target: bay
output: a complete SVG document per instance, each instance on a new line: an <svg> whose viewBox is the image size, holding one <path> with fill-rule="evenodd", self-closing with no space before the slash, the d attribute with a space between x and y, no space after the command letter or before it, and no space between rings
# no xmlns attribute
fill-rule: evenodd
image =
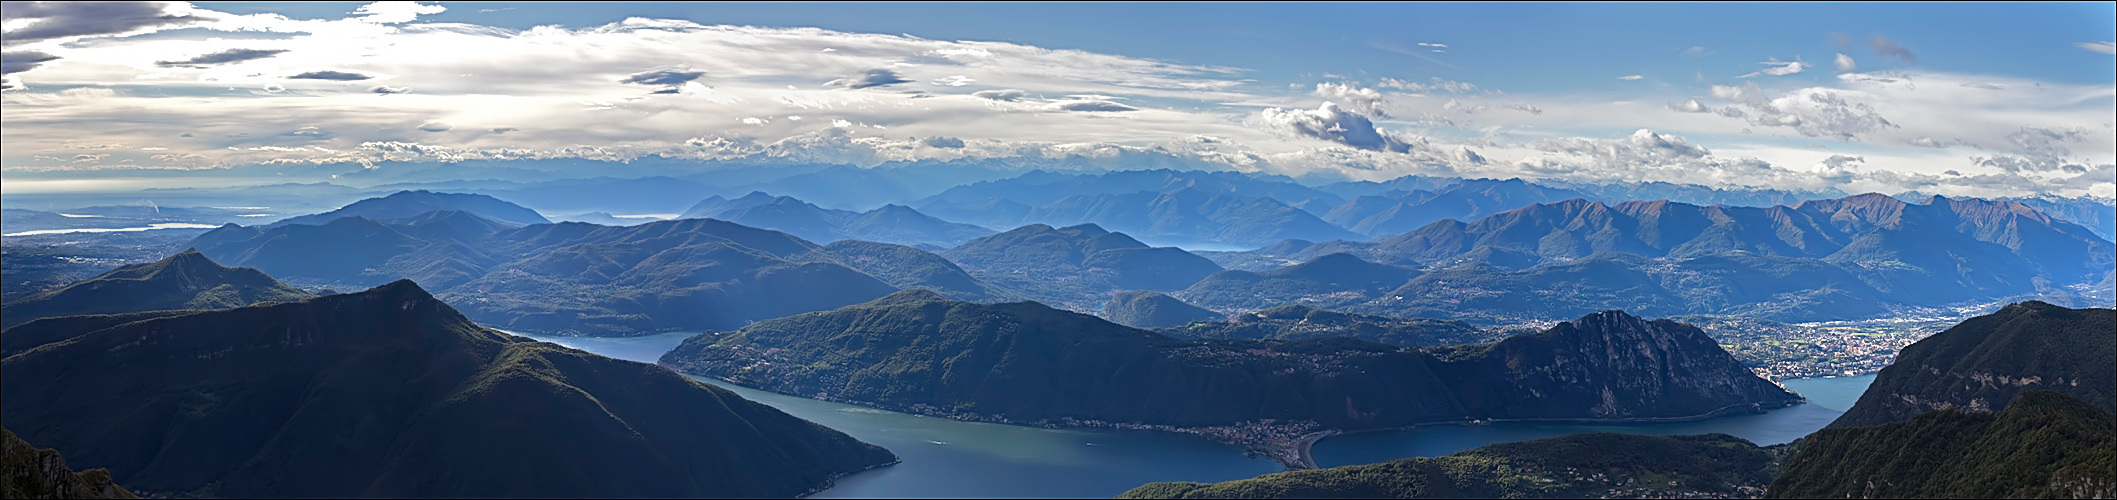
<svg viewBox="0 0 2117 500"><path fill-rule="evenodd" d="M711 379L691 377L893 451L903 463L848 475L812 498L980 498L984 497L1047 498L1108 498L1145 483L1160 481L1227 481L1282 471L1281 467L1269 459L1244 457L1241 448L1186 435L1159 432L1086 429L1049 429L934 418L758 391ZM625 338L524 336L621 359L651 363L694 333L672 333Z"/></svg>
<svg viewBox="0 0 2117 500"><path fill-rule="evenodd" d="M1323 467L1377 463L1401 458L1441 456L1492 444L1549 438L1581 433L1608 432L1650 435L1685 435L1724 433L1765 445L1785 443L1805 436L1829 424L1851 405L1874 379L1872 374L1854 377L1791 379L1781 383L1788 388L1809 398L1810 402L1759 414L1734 415L1688 422L1602 424L1551 422L1506 422L1483 425L1436 425L1394 430L1346 434L1323 439L1313 447L1314 459Z"/></svg>

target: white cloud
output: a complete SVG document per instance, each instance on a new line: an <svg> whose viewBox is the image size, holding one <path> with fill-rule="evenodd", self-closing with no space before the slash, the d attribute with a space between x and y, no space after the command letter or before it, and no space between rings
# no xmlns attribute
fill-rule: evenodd
<svg viewBox="0 0 2117 500"><path fill-rule="evenodd" d="M1377 90L1344 83L1319 83L1311 94L1339 104L1351 111L1374 117L1387 117L1381 108L1385 100L1384 96Z"/></svg>
<svg viewBox="0 0 2117 500"><path fill-rule="evenodd" d="M1779 61L1773 59L1769 61L1760 63L1767 66L1775 65L1778 67L1768 68L1760 71L1738 76L1738 78L1750 78L1764 75L1781 76L1799 73L1810 65L1798 60L1792 61Z"/></svg>
<svg viewBox="0 0 2117 500"><path fill-rule="evenodd" d="M1284 135L1318 139L1345 145L1360 149L1395 152L1409 152L1413 147L1413 142L1390 132L1377 129L1370 120L1356 113L1350 112L1331 102L1325 102L1319 108L1312 110L1277 108L1267 108L1250 120L1257 125Z"/></svg>
<svg viewBox="0 0 2117 500"><path fill-rule="evenodd" d="M1701 113L1710 112L1709 108L1699 102L1695 99L1691 99L1682 103L1670 104L1669 108L1676 111L1691 113Z"/></svg>
<svg viewBox="0 0 2117 500"><path fill-rule="evenodd" d="M1639 80L1644 78L1643 75L1638 75L1631 75L1616 77L1620 80L1633 81Z"/></svg>
<svg viewBox="0 0 2117 500"><path fill-rule="evenodd" d="M2084 42L2074 43L2077 47L2094 52L2105 54L2117 54L2117 42L2105 41L2097 42Z"/></svg>
<svg viewBox="0 0 2117 500"><path fill-rule="evenodd" d="M1840 72L1847 73L1857 71L1857 65L1853 58L1843 53L1838 53L1835 57L1835 63L1836 69Z"/></svg>
<svg viewBox="0 0 2117 500"><path fill-rule="evenodd" d="M844 78L828 81L825 86L853 89L861 89L879 87L904 83L911 83L892 70L886 69L869 69Z"/></svg>
<svg viewBox="0 0 2117 500"><path fill-rule="evenodd" d="M427 5L409 1L381 1L361 6L352 13L365 15L355 19L363 22L389 24L413 21L419 16L444 12L446 8L440 5Z"/></svg>
<svg viewBox="0 0 2117 500"><path fill-rule="evenodd" d="M1003 90L989 90L973 92L971 95L978 98L997 101L1014 101L1027 96L1027 92L1019 89L1007 89Z"/></svg>

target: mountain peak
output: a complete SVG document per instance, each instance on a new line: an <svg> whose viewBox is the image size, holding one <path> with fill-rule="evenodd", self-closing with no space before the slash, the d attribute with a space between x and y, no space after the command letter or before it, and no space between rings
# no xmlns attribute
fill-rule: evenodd
<svg viewBox="0 0 2117 500"><path fill-rule="evenodd" d="M1069 231L1078 232L1093 236L1097 236L1110 233L1107 230L1094 223L1085 223L1076 225L1058 228L1057 231Z"/></svg>

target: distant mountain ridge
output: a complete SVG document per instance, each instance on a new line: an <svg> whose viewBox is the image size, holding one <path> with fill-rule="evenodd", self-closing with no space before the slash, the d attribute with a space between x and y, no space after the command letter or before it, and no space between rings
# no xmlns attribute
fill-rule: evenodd
<svg viewBox="0 0 2117 500"><path fill-rule="evenodd" d="M813 242L825 244L843 240L860 240L909 245L928 244L947 247L996 232L979 226L945 221L901 205L888 205L866 212L827 209L787 196L775 197L762 192L754 192L731 200L715 196L703 200L685 211L677 218L713 218L750 226L783 231Z"/></svg>
<svg viewBox="0 0 2117 500"><path fill-rule="evenodd" d="M1196 322L1208 322L1224 320L1225 316L1213 311L1188 304L1169 296L1150 291L1131 291L1114 294L1098 316L1117 324L1135 328L1148 329L1183 326Z"/></svg>
<svg viewBox="0 0 2117 500"><path fill-rule="evenodd" d="M1234 316L1226 321L1205 321L1155 328L1157 333L1177 338L1206 339L1298 340L1345 336L1367 341L1404 347L1433 347L1498 342L1506 337L1501 333L1478 328L1461 321L1420 318L1395 318L1344 313L1295 304L1290 304Z"/></svg>
<svg viewBox="0 0 2117 500"><path fill-rule="evenodd" d="M1091 223L1059 228L1041 224L1032 224L994 235L974 239L939 253L980 279L1038 301L1076 310L1093 310L1101 306L1110 292L1121 290L1177 290L1221 269L1209 260L1175 247L1151 247L1121 232L1111 232Z"/></svg>
<svg viewBox="0 0 2117 500"><path fill-rule="evenodd" d="M333 211L285 219L272 223L268 227L291 225L321 225L340 218L361 217L378 220L405 219L436 211L462 211L471 213L483 218L514 226L523 226L551 222L535 211L489 196L477 194L442 193L420 190L416 191L401 191L382 197L362 200Z"/></svg>
<svg viewBox="0 0 2117 500"><path fill-rule="evenodd" d="M479 327L408 280L365 291L294 302L169 316L101 328L0 360L0 415L26 438L64 451L75 464L108 468L121 485L157 494L244 497L360 497L797 496L818 490L838 475L896 461L890 452L657 367L607 358Z"/></svg>
<svg viewBox="0 0 2117 500"><path fill-rule="evenodd" d="M12 327L41 318L64 316L189 309L222 309L246 306L257 302L305 300L313 295L284 284L253 268L231 268L220 265L193 248L152 263L128 265L56 290L34 294L0 306L0 328Z"/></svg>

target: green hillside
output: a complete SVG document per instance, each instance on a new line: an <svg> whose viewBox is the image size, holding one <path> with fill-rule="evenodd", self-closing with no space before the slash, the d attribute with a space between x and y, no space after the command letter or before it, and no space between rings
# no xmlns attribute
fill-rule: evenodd
<svg viewBox="0 0 2117 500"><path fill-rule="evenodd" d="M0 360L0 416L26 439L64 451L73 464L108 469L119 484L159 495L237 497L793 497L826 486L838 475L895 461L889 452L663 369L515 337L478 326L407 280L360 292L303 301L185 314L115 325Z"/></svg>
<svg viewBox="0 0 2117 500"><path fill-rule="evenodd" d="M1151 291L1129 291L1116 293L1104 307L1100 316L1115 323L1130 327L1147 329L1167 327L1177 327L1197 323L1224 320L1226 316L1213 311L1188 304L1169 296Z"/></svg>
<svg viewBox="0 0 2117 500"><path fill-rule="evenodd" d="M1832 427L1866 426L1904 420L1933 410L1953 408L1987 412L2000 410L2024 391L2036 389L2060 392L2106 412L2117 408L2117 339L2117 309L2070 309L2032 301L2007 306L1992 314L1972 318L1904 348L1894 363L1883 369L1855 405L1833 423Z"/></svg>
<svg viewBox="0 0 2117 500"><path fill-rule="evenodd" d="M1179 338L1249 339L1260 340L1295 340L1341 336L1404 347L1428 347L1486 343L1500 341L1505 336L1495 331L1480 329L1461 321L1418 318L1396 318L1345 313L1299 305L1284 305L1246 314L1235 315L1228 321L1196 322L1158 329L1158 333Z"/></svg>
<svg viewBox="0 0 2117 500"><path fill-rule="evenodd" d="M2117 415L2057 392L2032 390L2023 392L1997 414L1950 409L1925 413L1903 421L1867 426L1826 428L1804 439L1768 492L1772 498L2108 498L2117 494Z"/></svg>

